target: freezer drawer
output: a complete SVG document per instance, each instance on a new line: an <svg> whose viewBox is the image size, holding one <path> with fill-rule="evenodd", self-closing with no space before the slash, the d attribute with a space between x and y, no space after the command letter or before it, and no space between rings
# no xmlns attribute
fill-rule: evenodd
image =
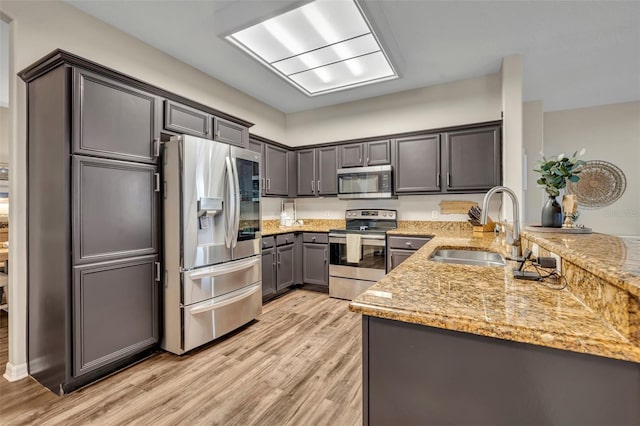
<svg viewBox="0 0 640 426"><path fill-rule="evenodd" d="M224 296L182 308L182 312L184 327L184 340L182 350L186 352L232 331L254 319L262 313L262 299L261 282L254 284Z"/></svg>
<svg viewBox="0 0 640 426"><path fill-rule="evenodd" d="M189 305L227 294L254 283L261 281L261 256L254 256L254 257L237 261L201 268L183 273L183 296L182 305Z"/></svg>

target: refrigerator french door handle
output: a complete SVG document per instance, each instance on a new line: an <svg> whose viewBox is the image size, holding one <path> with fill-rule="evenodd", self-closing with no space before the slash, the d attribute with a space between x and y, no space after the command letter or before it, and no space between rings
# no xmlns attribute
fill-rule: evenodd
<svg viewBox="0 0 640 426"><path fill-rule="evenodd" d="M228 216L226 233L225 238L225 245L227 248L231 248L232 242L232 238L231 234L234 222L235 222L235 208L236 210L234 193L235 191L235 181L233 175L233 170L231 164L231 160L228 155L225 160L227 177L229 190L228 197Z"/></svg>
<svg viewBox="0 0 640 426"><path fill-rule="evenodd" d="M235 199L234 222L233 227L232 248L235 248L237 244L239 230L240 210L240 190L238 173L237 168L237 160L234 156L231 161L235 184L235 189L234 193Z"/></svg>

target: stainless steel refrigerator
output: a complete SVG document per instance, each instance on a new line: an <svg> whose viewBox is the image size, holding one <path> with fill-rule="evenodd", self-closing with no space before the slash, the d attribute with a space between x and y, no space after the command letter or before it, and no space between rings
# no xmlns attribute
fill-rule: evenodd
<svg viewBox="0 0 640 426"><path fill-rule="evenodd" d="M184 135L170 139L164 146L164 254L165 259L164 290L164 333L161 345L166 351L181 354L219 337L255 319L262 311L260 233L261 221L260 190L259 184L260 154L248 150L209 140Z"/></svg>

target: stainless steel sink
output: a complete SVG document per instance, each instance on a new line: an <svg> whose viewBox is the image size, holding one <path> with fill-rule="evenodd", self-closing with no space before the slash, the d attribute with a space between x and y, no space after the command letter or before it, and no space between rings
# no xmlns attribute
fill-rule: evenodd
<svg viewBox="0 0 640 426"><path fill-rule="evenodd" d="M488 251L465 249L438 249L431 255L430 260L443 263L464 264L468 265L497 267L506 265L504 258L498 253Z"/></svg>

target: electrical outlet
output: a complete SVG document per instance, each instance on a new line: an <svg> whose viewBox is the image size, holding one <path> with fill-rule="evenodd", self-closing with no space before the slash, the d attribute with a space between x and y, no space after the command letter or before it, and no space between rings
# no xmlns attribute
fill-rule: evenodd
<svg viewBox="0 0 640 426"><path fill-rule="evenodd" d="M432 209L431 216L433 219L437 219L439 217L439 213L438 210L433 210Z"/></svg>
<svg viewBox="0 0 640 426"><path fill-rule="evenodd" d="M556 270L558 273L558 274L562 275L562 265L560 256L552 252L550 252L550 256L556 259Z"/></svg>
<svg viewBox="0 0 640 426"><path fill-rule="evenodd" d="M533 243L531 247L532 255L537 258L539 255L539 246L537 243Z"/></svg>

